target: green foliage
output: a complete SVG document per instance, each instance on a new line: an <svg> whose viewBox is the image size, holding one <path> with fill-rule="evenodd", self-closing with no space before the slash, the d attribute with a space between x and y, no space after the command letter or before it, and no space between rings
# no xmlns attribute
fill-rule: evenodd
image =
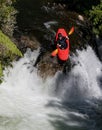
<svg viewBox="0 0 102 130"><path fill-rule="evenodd" d="M9 38L9 37L2 33L2 31L0 31L0 44L1 44L8 50L4 52L8 54L10 51L11 53L12 54L16 54L14 55L22 56L22 54L16 46Z"/></svg>
<svg viewBox="0 0 102 130"><path fill-rule="evenodd" d="M83 13L82 14L87 10L91 9L92 5L94 5L94 6L98 4L100 1L101 0L52 0L52 1L57 3L66 4L68 9L68 10L72 10L79 13Z"/></svg>
<svg viewBox="0 0 102 130"><path fill-rule="evenodd" d="M2 66L0 62L0 77L3 75Z"/></svg>
<svg viewBox="0 0 102 130"><path fill-rule="evenodd" d="M13 34L13 33L15 26L16 22L16 18L17 10L16 11L14 7L13 6L13 5L15 2L15 0L0 0L0 28L3 32L9 36L12 36Z"/></svg>
<svg viewBox="0 0 102 130"><path fill-rule="evenodd" d="M6 66L11 65L11 61L15 59L14 58L17 56L20 56L21 58L22 54L21 51L17 48L15 44L11 41L9 37L5 35L1 30L0 33L0 84L2 82L3 70L5 67Z"/></svg>
<svg viewBox="0 0 102 130"><path fill-rule="evenodd" d="M2 80L3 74L2 64L0 62L0 83L2 83L2 82L3 78Z"/></svg>
<svg viewBox="0 0 102 130"><path fill-rule="evenodd" d="M90 19L92 22L94 26L93 29L94 32L99 35L102 35L102 0L100 0L100 4L96 6L93 6L91 11L90 9L90 15L89 13Z"/></svg>

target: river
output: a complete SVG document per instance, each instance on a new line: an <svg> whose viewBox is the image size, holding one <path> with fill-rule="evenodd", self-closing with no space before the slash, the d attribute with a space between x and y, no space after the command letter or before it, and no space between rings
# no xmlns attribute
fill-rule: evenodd
<svg viewBox="0 0 102 130"><path fill-rule="evenodd" d="M66 76L60 71L56 73L54 77L49 76L45 81L39 76L37 72L37 68L34 68L33 65L37 57L39 50L32 52L28 49L23 58L18 61L13 63L13 68L7 68L4 72L4 82L0 86L0 130L46 130L44 129L53 130L102 130L101 120L102 122L102 89L101 91L102 83L102 73L101 69L102 65L98 59L95 55L93 50L89 47L86 49L88 50L78 51L78 57L75 56L71 57L77 64Z"/></svg>
<svg viewBox="0 0 102 130"><path fill-rule="evenodd" d="M22 59L18 61L12 62L13 68L9 67L5 69L4 74L4 80L0 87L0 130L46 130L44 129L51 130L102 130L102 123L101 125L102 119L102 64L99 60L90 46L87 46L86 50L81 51L77 50L77 55L71 56L71 60L75 62L76 64L67 75L64 74L60 71L56 72L56 73L53 77L49 76L44 80L38 75L37 68L32 66L36 60L36 59L39 54L39 49L32 52L29 48ZM46 38L47 32L45 36L44 34L45 30L49 30L51 25L54 25L56 29L59 22L55 19L50 19L46 18L46 20L44 19L39 23L35 22L37 26L38 31L42 33L42 37Z"/></svg>

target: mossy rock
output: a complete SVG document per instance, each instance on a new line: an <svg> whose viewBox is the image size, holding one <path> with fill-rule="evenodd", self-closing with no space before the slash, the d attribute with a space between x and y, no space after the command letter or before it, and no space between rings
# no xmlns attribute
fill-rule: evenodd
<svg viewBox="0 0 102 130"><path fill-rule="evenodd" d="M8 54L8 51L10 54L10 52L15 55L22 56L22 53L21 52L16 46L10 39L9 37L5 35L1 30L0 33L0 44L1 44L5 52ZM4 49L4 48L5 48L6 49Z"/></svg>
<svg viewBox="0 0 102 130"><path fill-rule="evenodd" d="M15 44L15 43L12 42L8 36L6 36L0 29L0 76L1 78L3 74L3 70L5 67L6 66L10 65L13 60L17 57L20 56L18 57L22 57L23 56L21 52L17 47Z"/></svg>

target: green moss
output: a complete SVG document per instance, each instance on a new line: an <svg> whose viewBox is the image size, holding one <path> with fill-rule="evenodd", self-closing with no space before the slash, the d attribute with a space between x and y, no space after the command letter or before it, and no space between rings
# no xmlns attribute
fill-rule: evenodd
<svg viewBox="0 0 102 130"><path fill-rule="evenodd" d="M0 62L0 77L3 75L2 66Z"/></svg>
<svg viewBox="0 0 102 130"><path fill-rule="evenodd" d="M12 42L8 36L6 36L0 29L0 84L2 82L3 70L4 70L6 66L10 66L12 61L17 57L17 56L22 57L22 53L21 52L17 47L15 44L15 43Z"/></svg>
<svg viewBox="0 0 102 130"><path fill-rule="evenodd" d="M3 71L1 63L0 64L0 83L2 83L2 81Z"/></svg>
<svg viewBox="0 0 102 130"><path fill-rule="evenodd" d="M0 31L0 44L1 44L6 47L7 51L6 53L8 54L9 53L10 55L10 52L13 54L20 56L22 56L22 53L21 52L16 46L9 38L9 37L2 33L2 31Z"/></svg>

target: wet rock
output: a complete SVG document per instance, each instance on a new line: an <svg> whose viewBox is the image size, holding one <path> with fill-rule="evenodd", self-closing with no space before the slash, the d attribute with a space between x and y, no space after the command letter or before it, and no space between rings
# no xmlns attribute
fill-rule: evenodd
<svg viewBox="0 0 102 130"><path fill-rule="evenodd" d="M53 75L58 71L60 70L64 72L69 71L70 71L71 67L75 65L71 65L71 63L67 63L65 66L61 66L58 61L57 58L58 57L51 58L50 53L51 55L51 51L53 51L52 47L50 46L51 40L55 39L50 36L54 34L55 37L54 31L56 34L56 32L59 27L64 27L68 33L73 25L75 28L75 30L73 34L69 36L70 42L70 52L76 55L76 50L83 50L83 48L85 49L88 44L94 48L95 44L94 41L95 41L93 37L94 37L92 33L92 28L90 23L86 17L81 14L72 11L68 11L66 5L62 4L63 2L59 4L51 1L41 7L41 12L38 14L34 15L34 20L31 25L31 23L32 19L28 19L27 23L29 23L30 27L25 24L23 31L25 30L28 33L22 32L25 34L20 34L20 36L18 39L18 45L20 49L21 50L25 53L27 48L31 48L32 51L40 46L42 50L40 50L39 55L36 60L34 67L37 67L39 75L40 75L45 78L46 77L49 75ZM58 23L56 24L51 24L53 19L53 21L56 21L52 23ZM33 33L33 35L31 35L31 30ZM32 10L29 9L31 12L33 14ZM29 33L30 31L30 35Z"/></svg>
<svg viewBox="0 0 102 130"><path fill-rule="evenodd" d="M99 37L98 35L96 38L96 44L97 54L100 60L102 61L102 41Z"/></svg>
<svg viewBox="0 0 102 130"><path fill-rule="evenodd" d="M26 35L21 35L18 39L16 38L17 39L16 43L18 47L22 52L23 53L25 53L28 47L29 48L32 50L32 51L38 48L39 47L39 43L35 37L34 36Z"/></svg>
<svg viewBox="0 0 102 130"><path fill-rule="evenodd" d="M44 55L43 56L40 61L37 65L38 69L38 73L42 78L46 79L47 76L53 76L57 71L62 70L62 67L58 64L57 57L52 58L50 54L51 53L47 53Z"/></svg>

